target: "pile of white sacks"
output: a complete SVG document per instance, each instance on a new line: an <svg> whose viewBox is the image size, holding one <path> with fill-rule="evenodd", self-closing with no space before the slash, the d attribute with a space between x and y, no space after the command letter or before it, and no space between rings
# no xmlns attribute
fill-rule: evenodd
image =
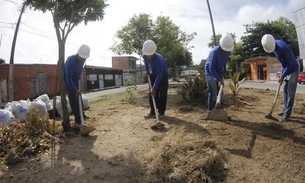
<svg viewBox="0 0 305 183"><path fill-rule="evenodd" d="M5 105L4 109L0 109L0 125L11 125L15 123L16 119L17 119L21 122L26 122L28 112L32 109L36 109L40 112L37 114L41 117L49 115L49 113L47 112L53 111L53 99L50 99L48 95L47 94L43 94L32 101L28 100L21 100L10 102L9 102ZM56 96L56 109L57 115L58 113L60 117L63 117L62 107L61 102L61 98L60 96ZM89 108L89 102L87 98L83 95L82 94L83 106L84 110ZM69 103L68 96L67 98L68 112L71 113L71 108Z"/></svg>

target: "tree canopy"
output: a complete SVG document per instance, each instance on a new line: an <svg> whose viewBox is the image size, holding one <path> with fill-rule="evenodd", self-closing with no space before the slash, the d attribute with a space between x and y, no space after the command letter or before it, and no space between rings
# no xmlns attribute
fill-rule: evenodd
<svg viewBox="0 0 305 183"><path fill-rule="evenodd" d="M190 65L192 61L192 55L189 50L192 46L188 47L189 43L194 37L196 34L196 32L188 34L180 30L180 27L176 25L171 21L169 17L165 16L158 16L154 22L149 14L141 14L137 15L134 15L125 26L121 29L117 31L115 36L118 40L113 45L110 49L115 53L120 54L130 54L134 53L140 55L142 54L142 46L145 41L149 39L153 40L157 46L157 52L161 53L165 57L168 67L173 67L185 65Z"/></svg>
<svg viewBox="0 0 305 183"><path fill-rule="evenodd" d="M244 36L242 36L240 42L235 42L233 51L231 53L228 64L228 70L232 73L241 72L239 73L243 74L249 71L248 64L243 63L244 60L252 57L263 56L268 55L263 49L261 43L261 39L264 34L271 34L277 39L283 39L290 47L294 53L296 57L299 55L299 51L298 46L296 30L293 22L286 18L280 17L279 19L274 21L260 22L252 22L252 24L248 24L244 25L246 30ZM214 47L214 39L212 35L208 44L209 49ZM217 44L222 35L217 33L216 38ZM233 38L236 41L236 37L234 33L229 33Z"/></svg>
<svg viewBox="0 0 305 183"><path fill-rule="evenodd" d="M104 13L104 9L107 5L106 3L105 5L105 0L80 0L76 1L56 0L25 0L25 4L29 6L35 10L39 10L43 12L50 11L54 17L56 11L56 16L58 20L58 22L62 22L70 24L77 25L83 22L86 24L89 22L94 21L100 21L103 19Z"/></svg>
<svg viewBox="0 0 305 183"><path fill-rule="evenodd" d="M122 29L117 31L115 36L121 41L119 43L115 42L111 49L114 53L116 53L120 55L124 53L126 54L130 54L134 53L138 55L141 55L142 51L142 47L143 41L144 39L144 41L151 38L152 37L152 33L153 23L148 14L141 14L137 16L134 16L131 18L126 26L122 27Z"/></svg>
<svg viewBox="0 0 305 183"><path fill-rule="evenodd" d="M254 22L251 24L246 24L245 27L246 31L246 35L241 37L241 40L243 44L243 54L248 56L248 58L253 57L259 56L268 54L263 50L263 48L261 44L261 38L262 38L264 34L271 34L273 35L275 39L283 39L290 47L296 56L300 55L299 54L298 44L296 30L294 25L293 22L286 18L282 17L281 16L278 20L272 21L267 21L267 23L261 22Z"/></svg>

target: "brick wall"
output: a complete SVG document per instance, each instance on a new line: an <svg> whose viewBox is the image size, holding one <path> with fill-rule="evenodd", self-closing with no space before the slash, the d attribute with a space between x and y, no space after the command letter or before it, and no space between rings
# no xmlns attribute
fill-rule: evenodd
<svg viewBox="0 0 305 183"><path fill-rule="evenodd" d="M129 69L129 64L128 57L112 57L112 68L116 69L127 70Z"/></svg>
<svg viewBox="0 0 305 183"><path fill-rule="evenodd" d="M14 67L14 100L26 99L30 98L34 98L42 94L38 92L42 90L39 90L39 87L43 87L48 95L52 95L54 92L55 81L56 71L56 65L46 64L15 64ZM6 78L8 82L9 80L9 65L7 64L2 64L4 65L0 65L0 79L4 79ZM45 77L46 81L43 86L40 86L37 81L38 80L40 75L46 76ZM9 87L9 85L7 82L7 86Z"/></svg>

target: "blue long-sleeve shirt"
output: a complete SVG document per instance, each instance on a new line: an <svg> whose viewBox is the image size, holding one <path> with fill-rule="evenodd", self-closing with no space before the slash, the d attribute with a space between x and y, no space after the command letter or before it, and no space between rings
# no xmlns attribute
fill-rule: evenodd
<svg viewBox="0 0 305 183"><path fill-rule="evenodd" d="M151 60L146 57L148 56L144 55L141 57L143 57L146 70L146 71L150 71L150 74L157 77L152 87L153 89L157 90L162 79L163 75L167 75L168 73L167 65L166 64L164 58L161 54L157 53L155 53L153 58Z"/></svg>
<svg viewBox="0 0 305 183"><path fill-rule="evenodd" d="M288 75L298 70L299 69L299 65L297 60L292 51L289 47L283 40L278 39L276 40L275 41L276 44L275 48L274 53L277 59L281 62L283 70L282 72L281 79L283 79Z"/></svg>
<svg viewBox="0 0 305 183"><path fill-rule="evenodd" d="M205 75L208 76L212 76L217 80L215 81L220 82L222 81L222 77L226 72L226 64L230 55L230 52L228 52L222 51L221 47L219 46L215 46L211 51L206 62L205 67Z"/></svg>
<svg viewBox="0 0 305 183"><path fill-rule="evenodd" d="M76 93L77 89L78 90L76 85L78 82L78 80L82 73L83 69L84 62L80 61L78 58L77 54L74 55L70 56L69 56L66 61L64 65L64 79L67 86L72 92Z"/></svg>

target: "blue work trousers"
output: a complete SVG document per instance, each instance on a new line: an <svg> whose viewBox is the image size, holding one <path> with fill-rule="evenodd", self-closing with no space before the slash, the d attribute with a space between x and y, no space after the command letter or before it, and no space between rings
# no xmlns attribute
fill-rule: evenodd
<svg viewBox="0 0 305 183"><path fill-rule="evenodd" d="M218 83L213 76L206 76L206 81L208 89L208 103L207 112L210 112L213 108L214 110L215 106L217 98L218 93L220 88L218 84ZM222 94L220 104L221 108L223 108L223 96Z"/></svg>
<svg viewBox="0 0 305 183"><path fill-rule="evenodd" d="M283 113L285 116L290 117L293 108L296 91L298 82L299 68L298 70L294 72L285 78L284 77L283 86L284 102Z"/></svg>

